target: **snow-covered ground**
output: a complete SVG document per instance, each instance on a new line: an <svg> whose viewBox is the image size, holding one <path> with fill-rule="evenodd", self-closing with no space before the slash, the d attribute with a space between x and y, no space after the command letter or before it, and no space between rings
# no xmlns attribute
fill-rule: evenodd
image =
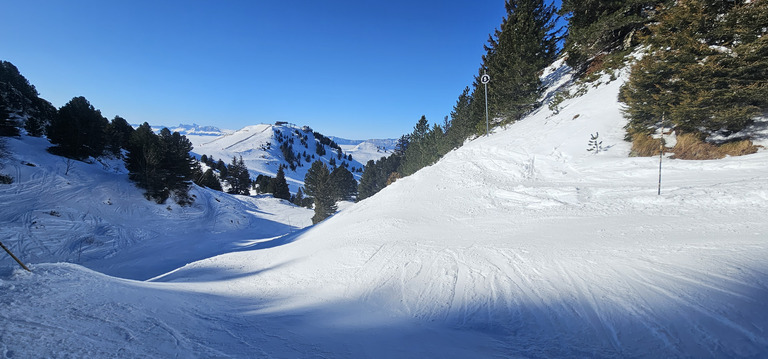
<svg viewBox="0 0 768 359"><path fill-rule="evenodd" d="M283 142L289 142L293 148L293 152L301 156L295 169L288 168L285 172L286 179L292 193L296 193L299 188L303 186L305 175L315 160L321 160L328 166L333 168L331 164L334 160L337 166L346 163L349 169L358 180L362 174L362 169L369 159L377 160L390 155L391 151L374 144L378 140L364 141L355 141L345 140L346 145L339 145L344 157L339 159L336 150L326 145L325 149L326 153L323 157L316 154L316 147L319 143L314 137L312 130L304 127L300 128L292 125L278 125L260 124L246 127L239 130L225 133L219 136L200 135L192 134L187 136L194 145L194 152L199 156L206 155L212 157L216 160L221 159L227 164L231 163L232 157L242 157L253 178L261 174L275 177L280 165L290 167L281 150L282 143L278 139L278 134L283 137ZM303 155L313 156L308 162ZM307 141L301 143L301 137L306 137ZM347 159L348 155L352 155L352 160Z"/></svg>
<svg viewBox="0 0 768 359"><path fill-rule="evenodd" d="M750 357L768 357L768 152L714 161L664 160L662 195L657 195L658 158L629 158L617 95L624 77L592 89L584 96L563 102L557 115L545 108L521 121L469 143L430 166L321 223L262 243L263 247L210 256L145 281L118 279L73 264L32 262L32 274L19 270L0 278L0 352L6 357L312 357L331 358L630 357ZM230 233L257 232L256 226L229 228L221 235L201 224L174 238L173 248L192 246L203 237L226 243ZM160 220L164 209L152 211L125 210L126 227L138 232ZM12 218L4 208L1 219L31 231L25 212L48 220L45 205L30 206ZM20 182L0 188L4 204L37 178L13 173ZM141 262L173 260L171 252L141 251ZM586 150L590 135L598 132L604 151L596 155ZM226 223L213 214L202 222ZM12 238L12 248L25 248ZM66 196L64 189L48 196ZM120 268L110 268L120 278Z"/></svg>

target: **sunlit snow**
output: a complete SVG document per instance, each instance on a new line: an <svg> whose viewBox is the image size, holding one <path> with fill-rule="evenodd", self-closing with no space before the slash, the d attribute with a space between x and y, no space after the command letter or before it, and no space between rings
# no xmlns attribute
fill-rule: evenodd
<svg viewBox="0 0 768 359"><path fill-rule="evenodd" d="M472 141L430 166L315 226L309 226L312 212L266 197L233 197L198 188L194 207L158 205L143 199L117 163L78 164L65 176L63 159L46 154L41 139L8 139L13 155L2 160L2 171L17 179L12 185L0 185L2 241L32 266L32 274L21 270L6 255L0 258L0 352L6 357L232 357L416 358L549 357L765 357L768 347L768 152L713 161L664 160L662 194L657 196L658 158L630 158L617 93L626 73L562 104L558 115L545 107L519 122ZM603 151L596 155L586 150L591 133L603 140ZM569 74L561 68L548 83L563 84Z"/></svg>

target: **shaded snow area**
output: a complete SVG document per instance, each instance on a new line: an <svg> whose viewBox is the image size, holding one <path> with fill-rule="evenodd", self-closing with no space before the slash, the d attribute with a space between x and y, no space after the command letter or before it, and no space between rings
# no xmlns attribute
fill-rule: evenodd
<svg viewBox="0 0 768 359"><path fill-rule="evenodd" d="M34 260L32 274L17 270L0 278L0 352L6 357L21 357L420 358L548 358L571 357L606 358L758 358L768 354L768 152L714 161L664 160L662 196L657 195L658 158L629 158L617 94L625 75L590 90L585 96L563 102L557 115L545 108L519 122L469 143L430 166L315 226L293 231L260 247L223 254L247 236L266 239L273 234L255 235L268 225L218 227L224 222L215 215L187 221L172 219L167 226L184 232L171 238L174 250L186 246L202 255L212 248L193 248L204 238L226 247L146 282L114 278L74 264L46 264ZM167 210L142 204L124 179L108 186L133 198L126 207L115 242L141 231L156 231ZM36 231L27 216L58 222L75 209L61 208L62 218L45 214L53 200L14 211L3 208L2 220L15 228L2 232L21 253L31 253L15 231ZM139 250L148 239L116 252L112 270L117 276L130 257L143 264L174 260L172 251ZM53 243L70 230L92 233L73 224L91 225L88 218L71 215L71 223L47 235L37 232L36 242ZM32 195L22 190L37 178L30 173L11 186L0 187L4 204L17 194L32 202ZM258 201L220 199L239 210L223 211L228 216L247 215L238 208L258 208ZM604 151L597 154L586 151L591 134L598 132ZM106 215L93 203L90 212L96 219ZM167 239L157 235L151 241L160 249ZM46 196L66 196L63 188ZM89 192L99 199L100 186ZM66 184L49 180L56 189Z"/></svg>
<svg viewBox="0 0 768 359"><path fill-rule="evenodd" d="M312 211L294 206L269 196L250 197L233 196L194 185L189 193L196 199L191 207L180 207L171 200L161 205L145 199L141 191L130 181L121 160L104 159L90 163L71 161L49 154L45 149L50 145L45 139L26 137L21 139L5 138L5 145L11 155L1 160L4 165L0 172L15 178L12 185L0 185L0 240L19 256L32 263L60 261L81 264L104 273L127 278L144 280L192 262L218 254L266 245L267 240L280 237L311 224ZM0 275L16 264L0 252Z"/></svg>

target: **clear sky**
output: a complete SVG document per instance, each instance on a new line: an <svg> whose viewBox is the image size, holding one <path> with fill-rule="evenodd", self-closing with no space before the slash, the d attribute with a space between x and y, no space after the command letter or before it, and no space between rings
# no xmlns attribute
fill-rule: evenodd
<svg viewBox="0 0 768 359"><path fill-rule="evenodd" d="M242 0L129 0L21 0L4 2L0 14L3 34L0 38L0 59L12 62L37 89L41 96L60 108L74 96L84 96L107 118L121 115L131 123L148 122L153 125L199 124L234 129L253 124L283 121L309 126L324 134L354 139L395 138L410 131L423 114L429 121L442 123L464 87L470 85L481 62L485 42L504 17L504 0Z"/></svg>

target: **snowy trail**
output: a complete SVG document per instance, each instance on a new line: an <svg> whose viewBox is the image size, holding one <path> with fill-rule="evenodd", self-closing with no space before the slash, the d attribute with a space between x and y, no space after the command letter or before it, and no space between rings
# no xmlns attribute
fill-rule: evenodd
<svg viewBox="0 0 768 359"><path fill-rule="evenodd" d="M621 80L593 88L584 96L566 101L558 115L543 110L488 137L478 138L430 166L315 226L285 234L289 218L307 214L282 211L277 203L245 198L219 203L207 192L198 194L203 207L190 209L189 218L200 218L216 226L197 226L158 244L115 253L118 265L143 254L152 260L151 250L169 246L159 254L185 244L206 259L179 265L147 282L118 279L68 264L36 264L33 273L17 272L0 280L0 350L7 357L58 357L77 356L179 357L462 358L544 358L567 357L612 358L757 358L768 354L768 152L716 161L665 160L663 195L657 196L658 159L628 158L629 145L623 142L621 114L615 99ZM608 150L595 156L585 150L588 138L598 130ZM17 218L24 223L43 217L51 227L60 219L34 212ZM83 226L99 227L101 215L83 216ZM275 225L260 231L260 221ZM230 242L225 252L212 249ZM213 241L195 248L201 238Z"/></svg>

